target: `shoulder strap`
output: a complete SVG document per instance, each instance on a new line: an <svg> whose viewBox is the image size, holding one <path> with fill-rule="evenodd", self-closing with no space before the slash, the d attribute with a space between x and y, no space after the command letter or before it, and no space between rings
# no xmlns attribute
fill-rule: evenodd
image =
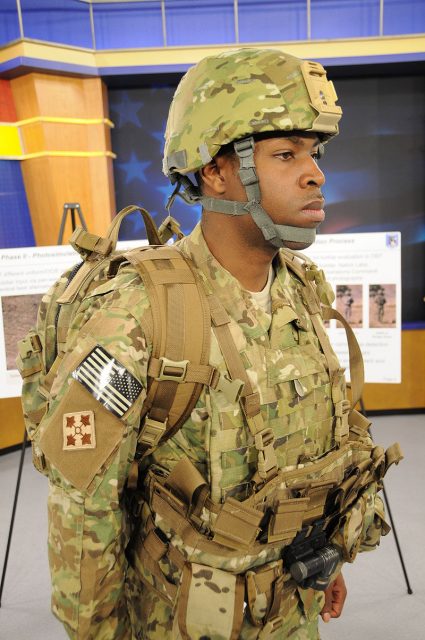
<svg viewBox="0 0 425 640"><path fill-rule="evenodd" d="M139 436L138 456L143 457L149 453L160 443L172 436L188 418L198 399L204 384L210 384L214 371L209 365L211 319L207 300L201 283L191 263L174 246L140 248L126 253L125 257L136 268L144 283L150 300L153 330L152 334L153 346L148 371L148 393L142 409L142 424Z"/></svg>
<svg viewBox="0 0 425 640"><path fill-rule="evenodd" d="M348 420L361 396L364 383L364 368L362 354L355 335L351 327L339 312L331 306L335 298L332 288L326 280L323 272L307 257L297 252L286 250L283 253L286 264L295 272L305 285L305 298L313 326L320 343L328 365L332 388L332 397L335 407L335 412L339 425L336 429L335 438L339 444L345 441L348 437ZM325 320L335 319L342 323L345 330L349 349L349 363L352 395L350 404L341 394L338 381L343 372L330 344L329 338L320 320L319 315Z"/></svg>

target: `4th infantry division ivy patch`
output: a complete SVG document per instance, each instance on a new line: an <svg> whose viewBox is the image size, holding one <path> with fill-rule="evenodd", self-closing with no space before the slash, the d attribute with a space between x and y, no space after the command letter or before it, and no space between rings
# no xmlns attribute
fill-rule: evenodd
<svg viewBox="0 0 425 640"><path fill-rule="evenodd" d="M96 448L95 431L94 411L83 411L81 412L65 413L63 416L63 450L74 451L85 449L92 449Z"/></svg>

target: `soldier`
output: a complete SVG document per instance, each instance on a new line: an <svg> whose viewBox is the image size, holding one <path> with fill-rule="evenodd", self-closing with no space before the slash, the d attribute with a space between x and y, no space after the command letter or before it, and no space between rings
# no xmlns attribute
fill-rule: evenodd
<svg viewBox="0 0 425 640"><path fill-rule="evenodd" d="M274 50L244 49L206 58L188 72L176 90L167 125L164 170L188 203L202 202L202 222L177 246L192 263L209 296L215 301L209 363L227 381L236 367L244 383L241 399L206 384L190 416L174 436L151 451L140 464L137 501L130 499L129 478L136 451L141 409L146 393L152 341L149 299L135 270L124 264L116 277L89 294L69 331L68 348L51 389L52 400L40 441L49 468L49 556L52 578L52 607L71 639L88 640L189 638L311 640L318 638L318 616L327 621L341 614L346 592L338 561L329 564L309 582L291 575L289 550L302 534L311 541L321 528L331 492L335 524L328 552L338 549L337 557L353 561L358 549L374 549L385 526L376 481L367 482L364 469L359 495L341 481L364 450L370 458L370 438L358 422L355 453L347 445L349 406L342 372L326 338L323 322L309 282L314 278L318 295L329 302L329 293L320 271L290 252L310 246L324 217L322 188L325 178L317 163L325 142L337 133L341 110L322 66ZM63 446L53 450L49 444L56 431L64 432ZM92 364L98 387L92 383L88 359L95 349L97 361ZM102 376L109 381L112 370L120 381L100 389ZM84 452L83 462L72 465L75 447ZM198 188L189 181L189 173L197 174Z"/></svg>
<svg viewBox="0 0 425 640"><path fill-rule="evenodd" d="M376 305L377 305L377 319L379 323L383 324L384 322L384 314L386 301L385 294L385 290L382 288L380 288L377 293L374 300Z"/></svg>
<svg viewBox="0 0 425 640"><path fill-rule="evenodd" d="M345 294L343 299L344 305L344 316L348 322L349 320L350 322L352 315L352 307L354 300L351 294L351 289L349 288Z"/></svg>

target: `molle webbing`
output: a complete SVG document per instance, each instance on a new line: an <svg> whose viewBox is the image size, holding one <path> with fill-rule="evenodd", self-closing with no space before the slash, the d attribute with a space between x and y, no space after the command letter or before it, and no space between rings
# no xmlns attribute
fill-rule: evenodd
<svg viewBox="0 0 425 640"><path fill-rule="evenodd" d="M166 480L158 477L152 472L148 473L149 501L153 512L158 514L188 545L219 555L225 553L224 548L255 555L264 547L264 543L257 542L265 512L269 510L273 514L265 529L265 543L279 546L289 544L300 530L323 516L329 491L336 488L341 481L352 460L348 446L328 455L318 463L297 469L282 470L257 493L241 503L229 496L222 505L213 503L205 492L198 492L205 482L187 458L180 461ZM201 511L210 512L210 525L191 515ZM207 539L204 534L206 526L209 530ZM181 477L185 478L183 487ZM198 500L202 502L199 507Z"/></svg>
<svg viewBox="0 0 425 640"><path fill-rule="evenodd" d="M259 393L254 391L233 338L229 327L230 319L224 308L215 296L209 295L208 299L214 332L216 336L232 381L240 380L243 384L243 388L240 398L240 404L255 444L258 453L257 462L257 472L252 482L262 483L277 473L278 464L274 448L274 435L272 429L265 427L260 408L260 398Z"/></svg>
<svg viewBox="0 0 425 640"><path fill-rule="evenodd" d="M304 284L303 294L310 317L327 363L331 385L332 400L334 405L335 416L334 435L335 443L339 446L347 441L349 434L348 417L361 397L364 383L364 367L361 351L352 328L338 311L329 306L333 302L334 296L329 284L325 281L323 271L319 271L314 264L305 261L305 256L296 252L291 252L284 250L283 254L288 267L295 272ZM335 319L341 322L345 330L349 349L349 361L352 395L350 403L343 393L340 381L344 371L339 364L320 318L324 320Z"/></svg>
<svg viewBox="0 0 425 640"><path fill-rule="evenodd" d="M283 254L288 267L295 272L305 285L304 293L306 303L309 313L328 365L331 379L338 371L339 365L335 355L330 345L329 339L318 319L319 314L326 320L335 319L342 323L346 333L349 351L350 374L352 393L351 408L353 409L361 397L364 383L364 370L362 354L355 335L351 327L340 313L335 309L331 307L334 297L329 285L324 279L323 271L318 271L314 264L305 261L306 257L296 252L289 252L285 250ZM297 262L304 259L303 263ZM316 287L312 284L314 280Z"/></svg>
<svg viewBox="0 0 425 640"><path fill-rule="evenodd" d="M153 336L152 357L148 372L148 393L142 412L142 425L139 436L139 454L143 455L176 432L189 416L207 379L213 377L214 371L208 366L210 347L210 314L202 286L189 263L176 248L165 246L153 248L139 249L125 253L126 259L136 268L145 285L151 305Z"/></svg>
<svg viewBox="0 0 425 640"><path fill-rule="evenodd" d="M294 468L282 469L258 491L242 502L229 497L221 504L212 503L208 495L207 486L201 475L187 458L181 460L166 479L156 476L154 472L148 472L148 501L154 514L158 514L182 539L185 544L213 554L229 556L229 550L252 554L260 552L264 545L283 546L290 544L300 530L325 517L325 527L341 518L368 485L374 482L380 483L390 466L403 458L399 445L395 443L385 451L380 447L369 448L359 447L353 442L327 454L318 461ZM208 525L198 517L201 512L210 514ZM267 512L271 517L265 522L264 517Z"/></svg>

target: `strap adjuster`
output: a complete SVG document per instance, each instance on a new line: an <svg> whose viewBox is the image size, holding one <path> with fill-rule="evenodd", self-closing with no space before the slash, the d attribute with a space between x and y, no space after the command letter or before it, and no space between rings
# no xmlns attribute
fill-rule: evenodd
<svg viewBox="0 0 425 640"><path fill-rule="evenodd" d="M257 466L259 475L263 479L267 479L271 472L276 473L278 465L275 451L274 450L274 445L275 437L272 428L266 428L254 435L255 446L258 451Z"/></svg>
<svg viewBox="0 0 425 640"><path fill-rule="evenodd" d="M245 386L243 381L239 379L232 380L223 374L219 374L218 380L216 385L211 387L215 389L214 390L222 392L226 398L230 403L237 403L239 400Z"/></svg>
<svg viewBox="0 0 425 640"><path fill-rule="evenodd" d="M167 429L168 423L168 418L163 422L158 421L151 418L147 414L140 434L138 440L141 444L150 447L156 447Z"/></svg>
<svg viewBox="0 0 425 640"><path fill-rule="evenodd" d="M234 149L239 158L240 162L239 176L243 185L245 186L249 186L258 182L258 178L255 170L254 153L255 144L252 137L248 137L234 143Z"/></svg>
<svg viewBox="0 0 425 640"><path fill-rule="evenodd" d="M284 621L282 616L278 615L269 620L264 626L260 632L259 638L266 638L273 633L282 627Z"/></svg>
<svg viewBox="0 0 425 640"><path fill-rule="evenodd" d="M185 381L187 370L188 363L189 365L189 360L178 361L174 361L164 357L159 358L160 366L160 370L158 375L154 380L161 381L167 380L180 383Z"/></svg>
<svg viewBox="0 0 425 640"><path fill-rule="evenodd" d="M269 446L273 444L275 437L272 428L266 428L254 435L255 446L258 451L263 451Z"/></svg>

